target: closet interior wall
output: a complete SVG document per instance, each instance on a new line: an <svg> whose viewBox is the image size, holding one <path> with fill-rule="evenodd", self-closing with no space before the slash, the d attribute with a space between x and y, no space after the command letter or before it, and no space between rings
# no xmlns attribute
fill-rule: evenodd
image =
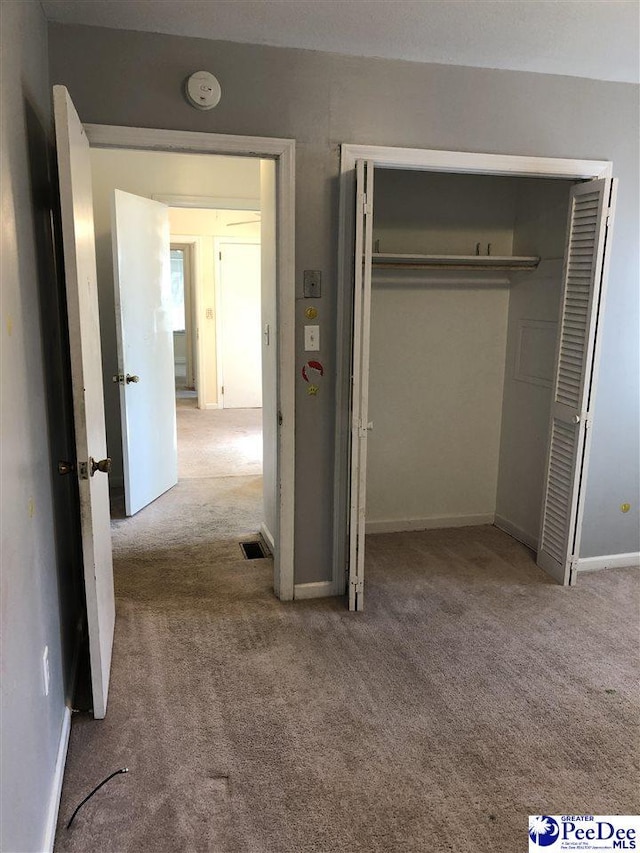
<svg viewBox="0 0 640 853"><path fill-rule="evenodd" d="M369 418L375 426L369 434L367 482L367 533L493 523L499 510L500 522L513 533L537 531L542 497L551 391L547 378L555 360L555 332L561 289L562 261L565 231L570 182L494 176L460 175L403 170L376 169L374 199L374 252L473 256L480 242L480 254L497 256L542 255L538 270L506 274L413 269L401 270L373 268L369 394ZM519 374L512 368L519 353Z"/></svg>

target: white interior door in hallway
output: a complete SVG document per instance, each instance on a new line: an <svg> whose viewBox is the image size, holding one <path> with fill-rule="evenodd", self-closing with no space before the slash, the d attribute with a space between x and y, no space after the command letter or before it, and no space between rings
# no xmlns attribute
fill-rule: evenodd
<svg viewBox="0 0 640 853"><path fill-rule="evenodd" d="M261 322L261 246L255 243L221 240L216 242L217 264L218 322L217 326L219 399L221 408L258 408L262 406L262 345Z"/></svg>
<svg viewBox="0 0 640 853"><path fill-rule="evenodd" d="M122 430L125 509L128 516L135 514L177 483L177 451L170 259L170 231L167 205L122 191L114 190L112 221L116 323Z"/></svg>

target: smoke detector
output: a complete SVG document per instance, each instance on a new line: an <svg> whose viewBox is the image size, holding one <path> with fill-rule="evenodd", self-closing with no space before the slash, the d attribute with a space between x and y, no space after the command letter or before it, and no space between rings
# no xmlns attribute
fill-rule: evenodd
<svg viewBox="0 0 640 853"><path fill-rule="evenodd" d="M208 110L214 108L219 102L221 98L221 88L219 82L215 76L209 72L203 71L197 71L188 77L185 83L185 92L187 100L193 107L202 110Z"/></svg>

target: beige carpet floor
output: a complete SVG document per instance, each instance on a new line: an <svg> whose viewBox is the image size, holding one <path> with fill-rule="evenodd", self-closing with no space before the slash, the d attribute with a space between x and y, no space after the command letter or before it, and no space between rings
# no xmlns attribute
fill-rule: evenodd
<svg viewBox="0 0 640 853"><path fill-rule="evenodd" d="M251 477L186 479L137 517L114 523L117 618L109 709L105 721L74 717L56 841L56 851L263 853L445 853L514 853L527 848L527 815L563 813L639 813L637 652L640 572L622 569L582 575L574 589L559 588L537 569L528 550L493 527L370 536L368 540L366 612L350 615L338 599L281 604L272 596L271 562L242 560L237 540L252 528L260 504L260 481ZM82 809L70 831L63 828L75 806L104 776L124 765L131 771L112 780Z"/></svg>
<svg viewBox="0 0 640 853"><path fill-rule="evenodd" d="M244 475L259 476L262 471L262 409L241 409L197 410L194 399L178 398L177 415L179 435L178 452L179 478L235 476Z"/></svg>

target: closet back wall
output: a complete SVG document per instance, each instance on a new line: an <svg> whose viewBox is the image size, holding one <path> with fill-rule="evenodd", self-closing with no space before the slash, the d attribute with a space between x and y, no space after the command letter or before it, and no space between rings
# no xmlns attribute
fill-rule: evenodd
<svg viewBox="0 0 640 853"><path fill-rule="evenodd" d="M509 294L508 289L474 282L462 287L448 283L457 272L438 273L438 285L423 271L391 273L374 272L372 298L370 393L370 419L375 423L369 439L367 490L367 530L371 532L493 522L496 496ZM379 239L381 252L436 254L474 254L476 242L482 242L482 253L491 241L493 254L511 254L515 211L515 182L508 178L377 170L375 181L374 239Z"/></svg>
<svg viewBox="0 0 640 853"><path fill-rule="evenodd" d="M513 228L515 215L515 179L508 177L436 173L414 170L376 169L374 189L375 204L374 219L374 239L380 239L380 253L458 254L474 255L477 241L481 243L481 254L487 254L487 244L492 243L491 254L512 255Z"/></svg>

